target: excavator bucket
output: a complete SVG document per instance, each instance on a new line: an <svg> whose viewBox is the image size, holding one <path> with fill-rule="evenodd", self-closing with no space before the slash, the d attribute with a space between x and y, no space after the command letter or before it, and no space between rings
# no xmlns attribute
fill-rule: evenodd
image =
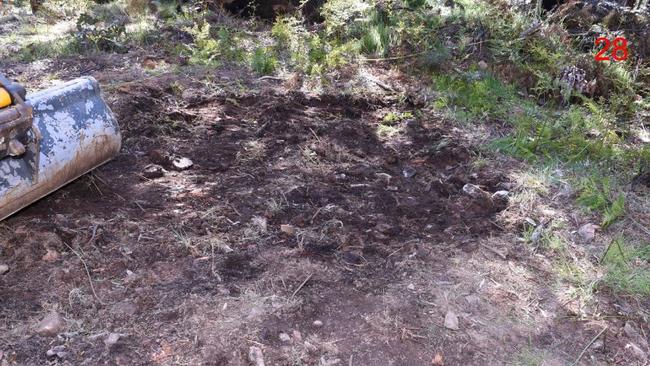
<svg viewBox="0 0 650 366"><path fill-rule="evenodd" d="M16 84L9 81L0 74L0 221L110 160L118 154L121 144L121 137L117 121L102 97L97 81L90 77L81 78L50 89L25 96L24 89ZM6 98L8 93L10 100Z"/></svg>

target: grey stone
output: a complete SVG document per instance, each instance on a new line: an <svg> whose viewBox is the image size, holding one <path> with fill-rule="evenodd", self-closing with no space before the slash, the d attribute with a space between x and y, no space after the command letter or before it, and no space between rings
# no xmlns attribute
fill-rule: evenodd
<svg viewBox="0 0 650 366"><path fill-rule="evenodd" d="M65 328L65 323L61 315L56 312L51 312L53 313L48 314L44 319L39 322L36 328L36 333L42 336L53 337L59 334Z"/></svg>

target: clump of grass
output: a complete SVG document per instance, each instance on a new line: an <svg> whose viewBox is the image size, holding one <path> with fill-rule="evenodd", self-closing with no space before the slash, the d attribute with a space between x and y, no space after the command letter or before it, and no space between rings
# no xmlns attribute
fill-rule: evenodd
<svg viewBox="0 0 650 366"><path fill-rule="evenodd" d="M607 267L607 273L604 279L604 283L616 291L629 294L645 296L650 296L650 244L645 243L637 247L635 247L628 243L621 237L613 240L607 249L603 257L603 262Z"/></svg>
<svg viewBox="0 0 650 366"><path fill-rule="evenodd" d="M577 198L577 202L588 210L591 211L601 212L603 215L601 226L606 228L619 219L625 214L625 196L620 192L615 198L611 198L615 191L612 186L611 178L604 176L593 176L588 178L584 178L580 183L580 192Z"/></svg>
<svg viewBox="0 0 650 366"><path fill-rule="evenodd" d="M396 112L390 111L392 112L389 112L384 116L382 120L382 124L391 125L393 125L405 120L414 118L414 116L412 112Z"/></svg>
<svg viewBox="0 0 650 366"><path fill-rule="evenodd" d="M390 111L384 116L377 127L376 134L381 138L389 138L397 134L402 131L403 127L400 122L410 119L414 118L414 114L411 112L398 112Z"/></svg>
<svg viewBox="0 0 650 366"><path fill-rule="evenodd" d="M369 17L369 21L364 25L363 34L360 40L360 48L362 53L374 56L386 56L390 49L393 38L392 31L393 28L389 17L386 13L376 10L374 10Z"/></svg>
<svg viewBox="0 0 650 366"><path fill-rule="evenodd" d="M513 88L505 85L491 75L483 75L479 73L467 73L469 74L459 76L446 74L436 74L433 78L434 84L436 88L440 93L440 97L435 104L437 108L454 108L456 117L461 120L468 121L483 117L492 118L500 118L504 116L513 98L514 92Z"/></svg>

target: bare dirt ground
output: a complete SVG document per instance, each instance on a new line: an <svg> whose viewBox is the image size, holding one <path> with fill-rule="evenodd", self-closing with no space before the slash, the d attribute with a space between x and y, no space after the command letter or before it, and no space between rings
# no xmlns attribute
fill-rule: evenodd
<svg viewBox="0 0 650 366"><path fill-rule="evenodd" d="M11 268L0 280L0 365L257 365L262 357L267 365L572 365L642 365L648 362L626 344L633 342L647 348L648 325L618 300L615 305L606 294L596 294L599 317L583 318L576 298L565 294L547 259L527 246L503 220L506 202L490 204L463 193L462 187L469 182L489 192L519 189L511 174L519 163L496 155L479 165L476 150L459 127L432 113L395 122L401 132L389 138L377 136L377 127L386 113L415 111L420 108L415 98L303 93L275 80L257 80L239 71L168 73L148 77L140 66L144 55L133 52L125 63L107 59L77 59L40 66L63 79L90 73L99 80L122 128L124 145L119 158L3 222L0 261ZM44 86L43 72L28 64L10 64L11 75ZM57 336L43 336L34 332L40 321L53 312L62 316L62 327ZM184 156L194 163L183 171L173 164Z"/></svg>

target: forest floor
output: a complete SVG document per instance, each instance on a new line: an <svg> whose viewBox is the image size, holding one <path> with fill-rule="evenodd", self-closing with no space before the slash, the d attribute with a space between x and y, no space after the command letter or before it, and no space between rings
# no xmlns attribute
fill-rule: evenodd
<svg viewBox="0 0 650 366"><path fill-rule="evenodd" d="M566 216L571 239L570 256L588 262L605 244L604 233L588 244L577 232L591 218L572 207L562 184L548 184L527 174L521 162L499 154L484 157L477 149L477 132L433 112L410 116L423 105L411 78L375 63L364 71L376 80L374 91L361 94L305 91L291 78L258 78L244 69L168 69L177 62L146 48L109 56L83 56L53 61L11 62L1 65L10 77L29 82L29 89L51 86L51 80L90 75L98 79L123 131L123 148L118 158L6 220L1 228L0 262L10 267L0 278L0 365L261 365L262 357L266 365L647 365L648 329L643 310L649 303L603 291L581 293L545 254L521 239L521 227L513 226L512 216L539 209L538 221ZM533 188L542 192L525 204L495 200L463 192L470 183L491 194L499 191L520 192ZM59 329L56 336L42 336L36 332L46 317ZM380 133L390 112L409 117L394 122L389 133ZM173 162L190 158L192 166L179 168Z"/></svg>

